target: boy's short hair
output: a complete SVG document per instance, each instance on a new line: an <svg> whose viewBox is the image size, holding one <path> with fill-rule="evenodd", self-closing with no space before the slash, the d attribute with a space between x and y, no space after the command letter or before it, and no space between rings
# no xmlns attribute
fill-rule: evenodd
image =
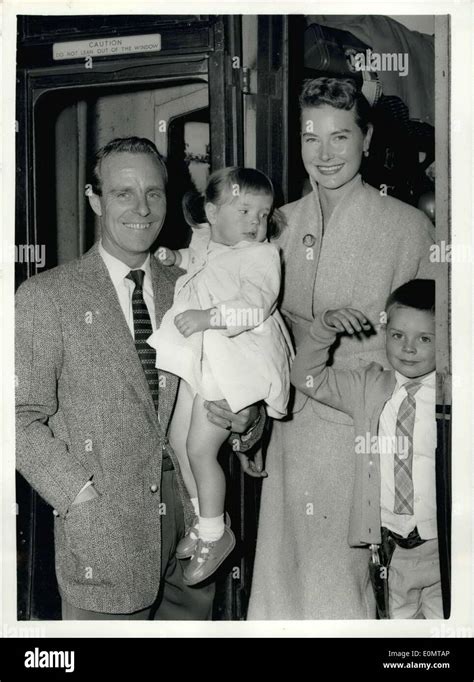
<svg viewBox="0 0 474 682"><path fill-rule="evenodd" d="M388 297L385 308L386 314L389 315L390 309L396 305L413 308L418 310L425 311L435 314L435 281L432 279L414 279L402 285L393 291Z"/></svg>

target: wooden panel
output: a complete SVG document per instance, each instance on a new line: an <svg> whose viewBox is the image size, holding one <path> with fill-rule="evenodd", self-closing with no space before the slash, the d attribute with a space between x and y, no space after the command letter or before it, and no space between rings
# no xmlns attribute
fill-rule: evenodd
<svg viewBox="0 0 474 682"><path fill-rule="evenodd" d="M120 17L95 15L91 17L78 16L58 17L41 16L35 17L19 17L19 32L17 60L20 67L33 64L44 66L55 64L52 58L52 44L56 42L67 42L73 40L140 35L155 33L161 33L162 49L158 54L163 55L199 52L212 50L212 21L160 21L160 17L154 16L139 15L132 17ZM100 63L111 59L107 57L96 57L93 63ZM84 58L73 60L69 63L84 63ZM131 57L125 54L120 61L125 62ZM147 58L151 58L157 53L149 53ZM45 32L40 30L44 22Z"/></svg>
<svg viewBox="0 0 474 682"><path fill-rule="evenodd" d="M277 204L287 203L288 197L288 67L289 63L288 52L288 18L283 16L258 16L258 47L256 104L257 108L257 167L271 177L275 187Z"/></svg>
<svg viewBox="0 0 474 682"><path fill-rule="evenodd" d="M450 265L446 263L437 263L436 288L436 355L437 377L437 410L436 489L443 604L445 618L449 617L451 606L451 515L452 493L451 440L451 316L451 278ZM450 136L449 67L449 16L435 16L435 127L436 171L436 242L450 244L451 240Z"/></svg>
<svg viewBox="0 0 474 682"><path fill-rule="evenodd" d="M195 29L201 24L206 25L210 19L208 15L155 15L64 15L19 15L19 39L22 43L49 42L66 39L83 38L98 35L104 35L129 34L138 30L144 33L152 33L158 28L177 30L179 27Z"/></svg>
<svg viewBox="0 0 474 682"><path fill-rule="evenodd" d="M450 203L451 199L450 182L450 161L449 152L450 130L449 73L449 16L435 16L435 23L435 128L436 162L436 240L438 244L451 244L451 218ZM450 377L451 371L450 330L450 268L448 263L437 263L436 301L437 317L436 339L438 390L437 401L451 403Z"/></svg>
<svg viewBox="0 0 474 682"><path fill-rule="evenodd" d="M214 42L214 52L209 55L209 88L211 132L211 171L234 165L242 165L244 156L243 149L242 68L233 68L233 59L237 57L238 65L242 65L241 36L241 17L229 16L220 19L215 25ZM212 124L218 122L216 126Z"/></svg>

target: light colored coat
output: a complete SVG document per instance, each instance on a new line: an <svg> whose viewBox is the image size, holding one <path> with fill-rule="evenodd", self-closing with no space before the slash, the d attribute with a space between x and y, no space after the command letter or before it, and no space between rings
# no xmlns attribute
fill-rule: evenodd
<svg viewBox="0 0 474 682"><path fill-rule="evenodd" d="M350 549L347 539L355 474L352 419L343 412L317 402L296 390L291 420L274 423L266 461L268 476L263 483L257 550L249 609L249 619L342 619L375 617L373 598L369 589L366 549ZM283 254L283 286L281 310L298 349L314 318L328 308L353 307L362 310L373 324L378 325L387 298L391 291L412 278L433 276L433 268L429 262L429 248L433 242L434 229L422 212L367 185L357 176L350 182L324 229L317 185L307 196L282 208L288 224L278 242ZM343 337L333 352L334 369L356 369L373 361L387 366L382 334L377 333L365 340Z"/></svg>
<svg viewBox="0 0 474 682"><path fill-rule="evenodd" d="M378 427L381 412L392 394L396 384L395 371L385 370L379 363L372 363L368 366L359 370L337 371L327 365L329 350L336 338L338 331L325 325L322 314L316 318L311 326L309 335L303 340L292 368L291 377L292 384L301 391L315 400L347 414L354 420L354 453L356 453L355 445L359 438L370 444L377 443ZM355 455L355 472L350 521L348 531L348 543L354 547L381 543L380 477L380 455L376 446Z"/></svg>
<svg viewBox="0 0 474 682"><path fill-rule="evenodd" d="M83 257L29 279L18 289L16 302L17 446L17 467L33 487L59 514L55 519L56 572L61 592L70 603L85 609L114 613L128 613L148 606L155 600L160 582L160 532L163 510L160 504L160 488L162 453L167 450L175 466L188 522L193 515L173 451L169 448L166 434L176 396L178 378L162 373L158 420L146 379L108 271L96 245ZM151 265L157 325L171 304L177 271L163 266L152 256ZM81 488L92 477L100 498L70 507Z"/></svg>

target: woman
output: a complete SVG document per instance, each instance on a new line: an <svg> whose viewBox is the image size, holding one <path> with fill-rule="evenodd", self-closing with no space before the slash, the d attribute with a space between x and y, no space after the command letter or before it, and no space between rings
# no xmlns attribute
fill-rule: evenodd
<svg viewBox="0 0 474 682"><path fill-rule="evenodd" d="M281 309L298 347L316 314L328 308L347 306L362 310L378 331L386 298L391 291L412 278L433 276L428 259L433 227L424 214L362 182L359 170L363 154L368 155L372 131L369 105L351 79L320 78L306 82L300 98L301 112L302 157L313 191L305 197L282 208L289 224L278 241L282 251L285 273ZM296 392L290 421L274 423L267 455L268 478L264 481L249 619L360 619L376 617L369 583L367 549L350 547L347 540L353 488L355 454L352 421L346 415ZM364 339L344 337L334 349L334 368L353 368L376 361L386 365L381 332Z"/></svg>

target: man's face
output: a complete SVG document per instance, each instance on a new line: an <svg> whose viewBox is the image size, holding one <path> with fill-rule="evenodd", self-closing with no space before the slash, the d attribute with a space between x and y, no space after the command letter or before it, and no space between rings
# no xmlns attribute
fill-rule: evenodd
<svg viewBox="0 0 474 682"><path fill-rule="evenodd" d="M436 365L435 350L435 316L430 312L394 305L389 312L386 334L386 353L391 366L405 377L412 379L419 378L433 371Z"/></svg>
<svg viewBox="0 0 474 682"><path fill-rule="evenodd" d="M101 182L102 196L93 194L90 199L91 206L97 215L101 216L102 236L102 243L106 251L123 262L133 267L144 261L163 224L166 213L165 183L161 167L151 154L121 152L111 154L101 161Z"/></svg>

